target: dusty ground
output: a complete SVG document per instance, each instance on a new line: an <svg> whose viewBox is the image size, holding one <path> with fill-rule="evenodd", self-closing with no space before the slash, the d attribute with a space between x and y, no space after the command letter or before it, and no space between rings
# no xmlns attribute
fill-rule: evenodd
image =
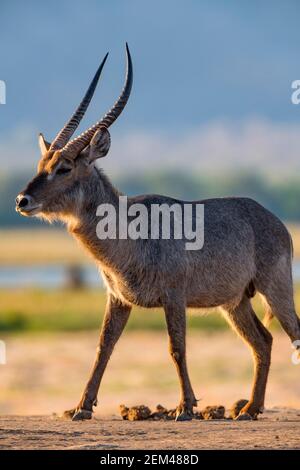
<svg viewBox="0 0 300 470"><path fill-rule="evenodd" d="M267 412L257 422L239 422L227 420L217 421L167 422L154 422L144 421L136 422L122 421L118 418L96 418L91 421L77 423L59 420L44 416L29 417L9 416L0 417L0 449L90 449L99 450L142 449L300 449L300 410L284 409L272 409Z"/></svg>
<svg viewBox="0 0 300 470"><path fill-rule="evenodd" d="M21 335L12 335L5 337L7 349L7 365L0 365L0 415L49 415L53 412L60 412L76 405L89 374L94 357L98 334L94 331L83 333L64 333ZM153 409L158 403L170 409L178 404L179 390L178 381L174 366L169 356L166 332L125 332L119 341L106 370L100 392L96 414L101 417L118 413L119 405L123 403L128 406L144 404ZM199 331L190 331L188 335L188 362L192 384L201 409L208 405L221 404L228 408L239 398L249 398L253 370L250 351L233 332L228 331L211 334ZM274 331L274 340L271 369L267 391L266 408L287 407L300 409L300 365L293 365L291 359L292 350L289 340L285 334Z"/></svg>
<svg viewBox="0 0 300 470"><path fill-rule="evenodd" d="M197 448L300 448L300 366L293 365L291 359L292 350L288 338L280 332L274 332L273 358L267 391L266 406L269 411L255 422L211 421L194 421L186 423L166 422L124 422L117 416L119 405L123 403L128 406L144 404L153 409L159 403L169 408L176 406L179 393L178 382L175 369L169 357L166 332L126 332L120 340L109 364L102 385L95 417L91 422L75 423L51 419L51 413L62 411L76 405L89 372L94 356L98 332L82 333L67 333L20 335L5 336L7 351L7 364L0 367L0 449L18 448L113 449L142 448L178 449ZM252 363L250 351L236 335L229 331L212 334L194 331L188 334L188 361L192 383L201 409L208 405L222 404L228 409L237 399L249 397L252 375Z"/></svg>

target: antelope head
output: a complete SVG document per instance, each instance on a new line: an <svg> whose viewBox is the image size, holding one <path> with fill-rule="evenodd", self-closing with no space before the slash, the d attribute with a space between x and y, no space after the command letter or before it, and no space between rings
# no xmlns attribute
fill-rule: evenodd
<svg viewBox="0 0 300 470"><path fill-rule="evenodd" d="M82 188L96 171L94 161L107 155L110 147L110 135L108 129L119 116L127 103L131 91L133 76L131 58L127 43L126 45L127 68L125 84L120 96L108 113L100 120L76 138L70 140L86 111L91 100L108 55L106 54L95 75L82 101L70 119L51 143L47 142L41 133L39 137L39 143L41 154L36 176L30 181L25 189L19 193L16 199L16 211L25 216L40 216L49 220L54 219L72 212L78 203Z"/></svg>

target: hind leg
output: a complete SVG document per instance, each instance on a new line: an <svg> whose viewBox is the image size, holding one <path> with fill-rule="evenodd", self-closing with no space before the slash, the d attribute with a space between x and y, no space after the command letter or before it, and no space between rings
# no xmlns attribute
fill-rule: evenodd
<svg viewBox="0 0 300 470"><path fill-rule="evenodd" d="M263 412L265 393L267 381L271 358L272 336L259 320L253 310L249 299L245 296L238 306L227 306L223 307L226 313L226 317L235 330L250 347L253 353L254 365L254 377L253 386L249 402L243 407L239 415L240 419L246 418L251 419L256 419L258 414Z"/></svg>

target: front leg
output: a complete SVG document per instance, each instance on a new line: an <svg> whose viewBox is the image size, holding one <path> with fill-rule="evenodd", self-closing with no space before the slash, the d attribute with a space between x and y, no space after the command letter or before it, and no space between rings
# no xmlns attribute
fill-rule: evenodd
<svg viewBox="0 0 300 470"><path fill-rule="evenodd" d="M129 317L131 310L131 306L121 303L120 300L114 298L113 296L109 295L107 302L105 314L103 321L97 352L96 358L91 375L86 386L81 399L78 405L75 409L65 412L63 416L75 420L91 419L93 410L93 406L97 405L97 396L102 377L109 359L116 343L121 335Z"/></svg>
<svg viewBox="0 0 300 470"><path fill-rule="evenodd" d="M198 405L191 385L188 373L186 359L186 314L184 302L177 299L175 293L172 301L169 300L164 306L165 313L169 337L169 345L170 353L175 364L179 378L181 391L181 397L179 405L177 408L176 420L181 421L192 419L193 413L193 407Z"/></svg>

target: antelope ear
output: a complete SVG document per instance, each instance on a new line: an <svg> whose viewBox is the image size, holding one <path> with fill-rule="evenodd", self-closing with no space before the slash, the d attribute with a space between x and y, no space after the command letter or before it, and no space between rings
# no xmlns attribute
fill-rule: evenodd
<svg viewBox="0 0 300 470"><path fill-rule="evenodd" d="M91 162L99 158L105 157L107 154L110 148L111 140L109 131L104 127L102 127L98 130L97 130L92 139L89 146L88 154L88 158L90 162Z"/></svg>
<svg viewBox="0 0 300 470"><path fill-rule="evenodd" d="M42 155L43 155L47 152L50 147L51 144L45 140L43 135L41 132L39 135L38 142L39 140L39 145Z"/></svg>

